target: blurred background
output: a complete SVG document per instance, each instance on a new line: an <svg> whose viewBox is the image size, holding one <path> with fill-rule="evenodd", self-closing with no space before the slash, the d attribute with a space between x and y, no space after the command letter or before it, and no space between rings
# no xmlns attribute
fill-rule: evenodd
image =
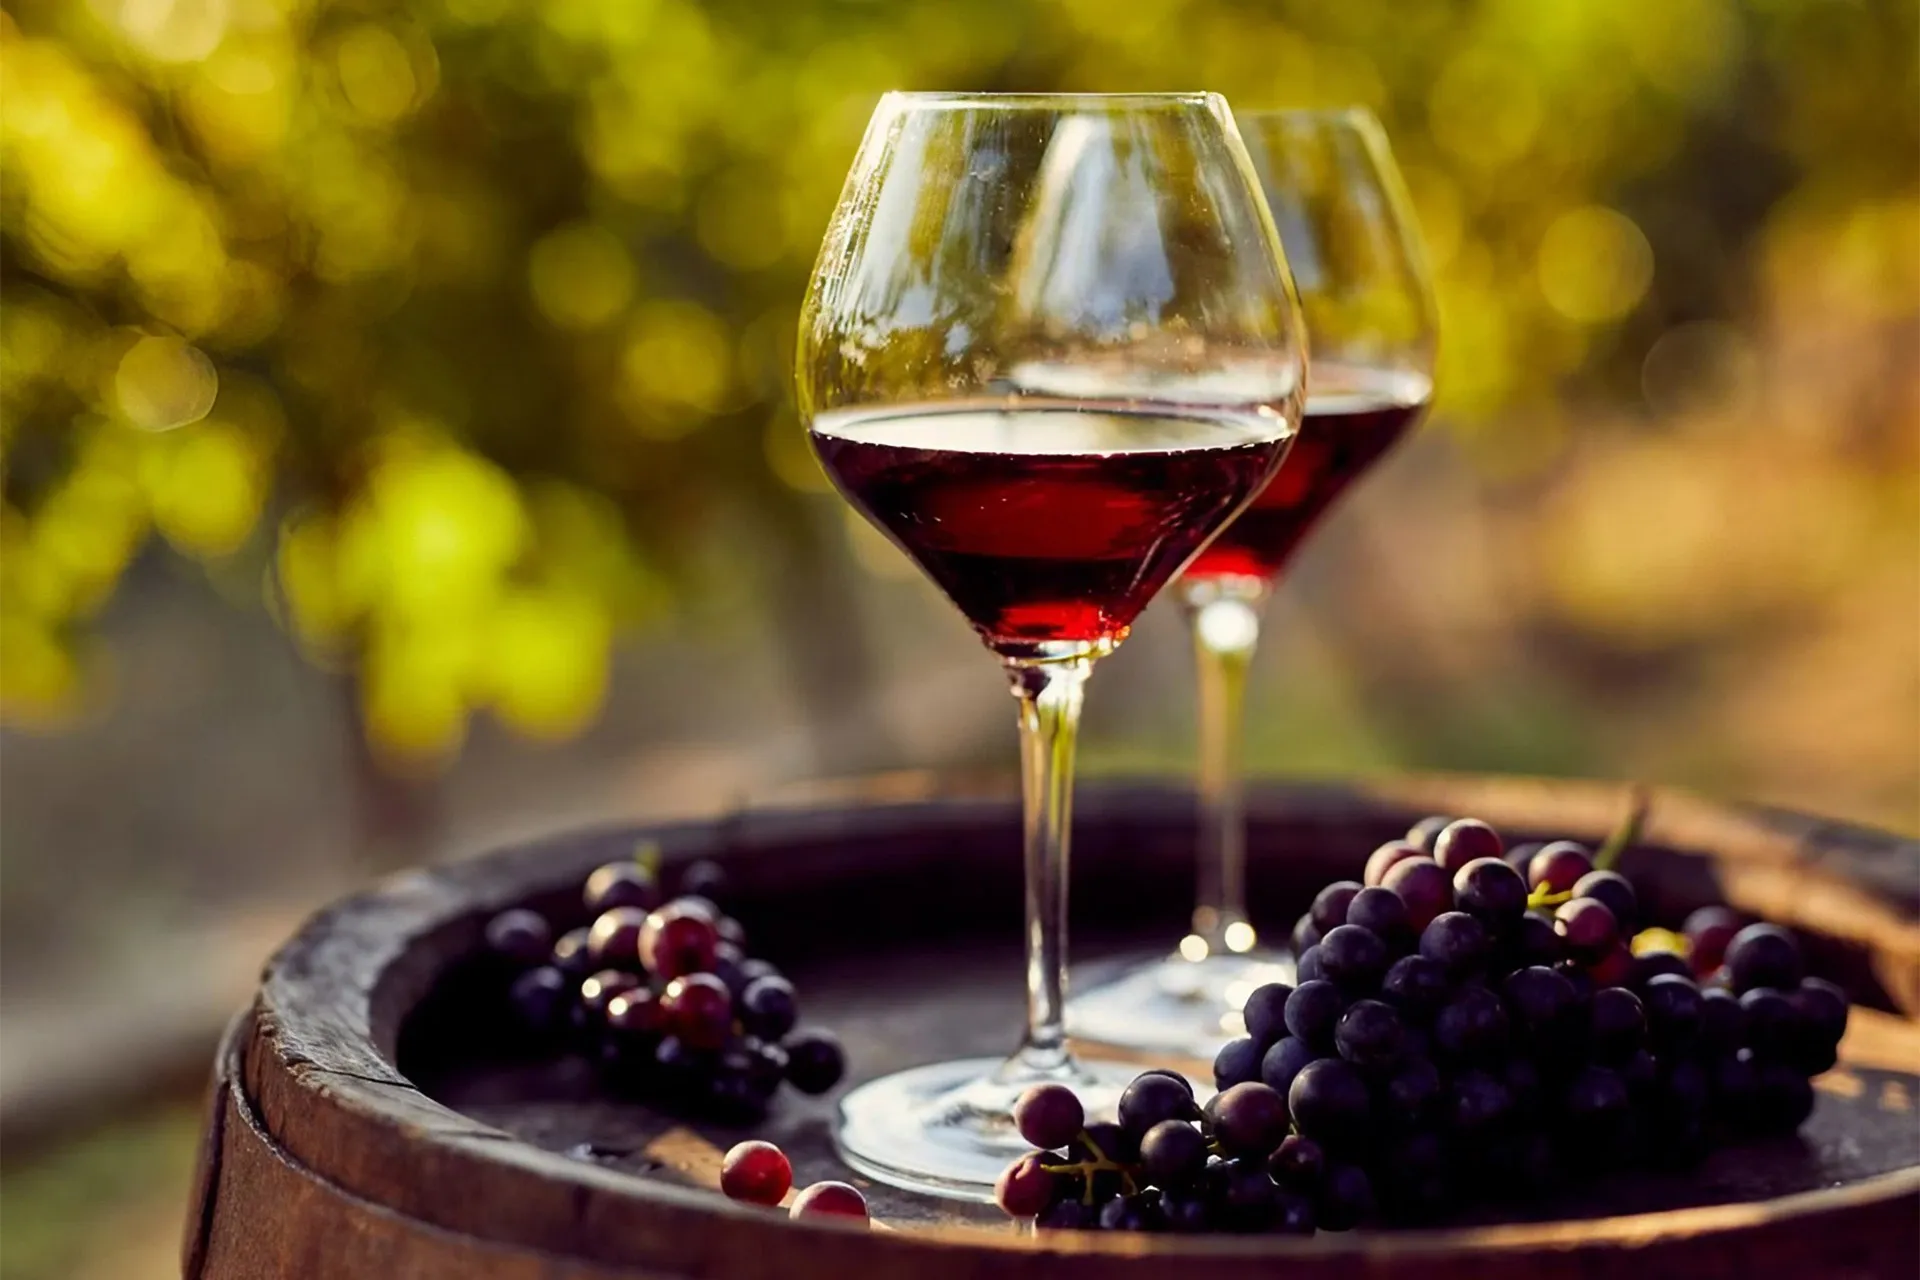
<svg viewBox="0 0 1920 1280"><path fill-rule="evenodd" d="M176 1275L175 1246L211 1039L273 945L313 906L382 870L598 817L713 811L800 778L902 767L1009 765L1014 735L1002 679L956 614L824 486L786 394L796 307L826 218L874 100L885 88L1220 90L1241 106L1366 104L1386 122L1413 192L1441 292L1443 356L1435 415L1322 529L1274 602L1255 680L1251 760L1262 771L1469 769L1652 779L1920 832L1920 25L1913 0L1348 0L887 0L8 0L0 17L0 976L1 1278ZM1096 678L1083 754L1088 772L1191 767L1192 671L1179 620L1159 606Z"/></svg>

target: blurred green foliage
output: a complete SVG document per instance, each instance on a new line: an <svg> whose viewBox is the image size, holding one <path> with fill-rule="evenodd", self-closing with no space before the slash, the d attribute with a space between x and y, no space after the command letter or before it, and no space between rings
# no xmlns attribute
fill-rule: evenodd
<svg viewBox="0 0 1920 1280"><path fill-rule="evenodd" d="M528 735L565 737L596 714L616 636L667 607L681 550L718 500L778 515L820 482L786 403L793 318L817 241L874 98L886 88L1218 89L1243 106L1368 104L1388 125L1415 196L1442 293L1441 414L1490 466L1522 471L1552 458L1581 402L1655 399L1756 346L1782 281L1814 281L1799 297L1872 327L1915 313L1919 29L1912 0L1348 0L980 0L715 0L11 0L0 23L0 456L0 702L14 724L58 724L88 696L89 625L133 560L156 536L181 554L262 578L267 604L314 659L354 670L370 735L397 759L442 759L480 708ZM1605 575L1568 586L1576 616L1621 612Z"/></svg>

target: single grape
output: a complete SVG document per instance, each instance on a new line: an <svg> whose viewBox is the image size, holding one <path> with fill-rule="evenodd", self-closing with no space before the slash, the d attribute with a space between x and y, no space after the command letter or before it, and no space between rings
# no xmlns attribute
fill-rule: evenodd
<svg viewBox="0 0 1920 1280"><path fill-rule="evenodd" d="M739 963L740 976L745 984L761 978L783 976L777 968L765 959L750 956Z"/></svg>
<svg viewBox="0 0 1920 1280"><path fill-rule="evenodd" d="M576 981L583 979L593 971L589 946L589 928L583 926L569 931L555 940L549 962L569 978Z"/></svg>
<svg viewBox="0 0 1920 1280"><path fill-rule="evenodd" d="M1163 1222L1159 1192L1151 1189L1131 1196L1117 1197L1102 1205L1098 1221L1100 1228L1106 1230L1143 1232L1158 1230Z"/></svg>
<svg viewBox="0 0 1920 1280"><path fill-rule="evenodd" d="M1146 1181L1165 1190L1186 1187L1199 1177L1206 1164L1208 1153L1207 1139L1194 1125L1178 1119L1164 1120L1148 1129L1140 1143L1140 1156Z"/></svg>
<svg viewBox="0 0 1920 1280"><path fill-rule="evenodd" d="M1242 1012L1248 1035L1264 1048L1273 1044L1285 1035L1284 1008L1293 988L1286 983L1269 983L1256 988L1248 997Z"/></svg>
<svg viewBox="0 0 1920 1280"><path fill-rule="evenodd" d="M1723 1057L1711 1069L1713 1112L1720 1121L1737 1132L1753 1130L1759 1123L1759 1066L1746 1050L1741 1050L1741 1056Z"/></svg>
<svg viewBox="0 0 1920 1280"><path fill-rule="evenodd" d="M1386 874L1381 886L1394 891L1407 907L1409 927L1422 932L1433 918L1452 909L1452 876L1430 858L1418 858L1399 862Z"/></svg>
<svg viewBox="0 0 1920 1280"><path fill-rule="evenodd" d="M1406 842L1412 845L1424 856L1431 857L1438 835L1456 820L1446 816L1435 815L1423 818L1414 824L1407 833Z"/></svg>
<svg viewBox="0 0 1920 1280"><path fill-rule="evenodd" d="M489 920L484 930L486 946L490 952L511 964L526 968L540 965L549 960L554 943L551 929L545 918L533 911L522 908L513 908L500 913Z"/></svg>
<svg viewBox="0 0 1920 1280"><path fill-rule="evenodd" d="M1274 1209L1269 1230L1275 1233L1286 1235L1313 1236L1317 1226L1317 1211L1313 1200L1304 1195L1282 1190L1274 1196Z"/></svg>
<svg viewBox="0 0 1920 1280"><path fill-rule="evenodd" d="M1287 1106L1298 1132L1327 1148L1343 1150L1365 1141L1371 1117L1371 1106L1366 1082L1352 1065L1337 1057L1311 1062L1296 1075L1289 1092Z"/></svg>
<svg viewBox="0 0 1920 1280"><path fill-rule="evenodd" d="M566 1017L569 1003L569 984L558 969L544 965L527 971L516 978L509 989L509 1001L519 1023L527 1030L542 1035L557 1031Z"/></svg>
<svg viewBox="0 0 1920 1280"><path fill-rule="evenodd" d="M1578 999L1573 985L1565 976L1541 965L1518 969L1501 983L1501 994L1513 1024L1522 1036L1535 1045L1549 1046L1566 1032L1569 1013Z"/></svg>
<svg viewBox="0 0 1920 1280"><path fill-rule="evenodd" d="M792 1169L789 1159L779 1147L769 1142L755 1140L736 1144L726 1152L721 1166L720 1187L729 1199L768 1206L777 1206L792 1186Z"/></svg>
<svg viewBox="0 0 1920 1280"><path fill-rule="evenodd" d="M1363 1168L1353 1164L1335 1164L1328 1169L1318 1198L1318 1226L1329 1231L1345 1231L1369 1222L1378 1211L1371 1181Z"/></svg>
<svg viewBox="0 0 1920 1280"><path fill-rule="evenodd" d="M1848 1021L1850 1006L1846 995L1836 984L1817 977L1806 977L1790 997L1816 1042L1830 1048L1837 1047L1844 1035Z"/></svg>
<svg viewBox="0 0 1920 1280"><path fill-rule="evenodd" d="M1306 1064L1323 1056L1297 1037L1286 1036L1270 1047L1262 1058L1259 1079L1285 1097L1293 1079Z"/></svg>
<svg viewBox="0 0 1920 1280"><path fill-rule="evenodd" d="M732 1031L733 1017L731 996L722 982L711 974L695 973L674 978L663 991L660 1002L667 1024L675 1035L695 1048L719 1049Z"/></svg>
<svg viewBox="0 0 1920 1280"><path fill-rule="evenodd" d="M642 966L639 950L639 938L648 918L648 914L634 907L616 907L600 914L589 928L588 951L591 965L594 970L613 968L639 970Z"/></svg>
<svg viewBox="0 0 1920 1280"><path fill-rule="evenodd" d="M1327 979L1318 979L1298 985L1289 997L1285 1009L1285 1023L1290 1033L1318 1051L1330 1052L1334 1049L1333 1032L1339 1016L1345 1007L1345 999L1337 985Z"/></svg>
<svg viewBox="0 0 1920 1280"><path fill-rule="evenodd" d="M1759 923L1746 926L1735 935L1727 947L1725 959L1735 994L1742 995L1756 988L1770 988L1782 991L1795 990L1804 975L1804 965L1798 944L1790 933L1776 925Z"/></svg>
<svg viewBox="0 0 1920 1280"><path fill-rule="evenodd" d="M1057 1083L1042 1083L1030 1087L1021 1093L1014 1103L1012 1115L1016 1129L1024 1140L1041 1149L1061 1148L1072 1142L1080 1133L1086 1122L1083 1105L1070 1088Z"/></svg>
<svg viewBox="0 0 1920 1280"><path fill-rule="evenodd" d="M1434 1047L1437 1054L1449 1061L1467 1063L1492 1061L1505 1050L1510 1031L1507 1015L1498 997L1484 987L1468 986L1461 989L1436 1017L1434 1025Z"/></svg>
<svg viewBox="0 0 1920 1280"><path fill-rule="evenodd" d="M1212 1066L1216 1092L1221 1092L1238 1084L1258 1080L1260 1076L1262 1051L1259 1043L1248 1036L1228 1041L1217 1053Z"/></svg>
<svg viewBox="0 0 1920 1280"><path fill-rule="evenodd" d="M1457 979L1470 975L1484 966L1491 952L1491 941L1484 925L1475 917L1460 911L1450 911L1435 917L1426 927L1421 936L1420 954L1444 967L1450 976Z"/></svg>
<svg viewBox="0 0 1920 1280"><path fill-rule="evenodd" d="M581 982L579 989L579 1001L589 1025L603 1024L609 1004L614 997L641 987L643 983L639 976L622 970L603 970L591 975Z"/></svg>
<svg viewBox="0 0 1920 1280"><path fill-rule="evenodd" d="M797 1220L811 1218L868 1221L868 1210L863 1195L851 1185L836 1181L824 1181L810 1185L798 1194L789 1207L790 1218Z"/></svg>
<svg viewBox="0 0 1920 1280"><path fill-rule="evenodd" d="M1269 1162L1269 1174L1282 1188L1298 1194L1311 1195L1317 1191L1324 1176L1327 1164L1324 1150L1311 1139L1298 1134L1291 1134L1282 1140Z"/></svg>
<svg viewBox="0 0 1920 1280"><path fill-rule="evenodd" d="M1454 899L1460 910L1473 916L1494 933L1504 933L1518 926L1526 911L1529 888L1518 872L1496 857L1482 857L1467 863L1456 872L1453 882Z"/></svg>
<svg viewBox="0 0 1920 1280"><path fill-rule="evenodd" d="M1711 1081L1707 1071L1699 1062L1684 1058L1675 1061L1661 1075L1657 1096L1657 1108L1663 1117L1673 1120L1704 1114L1710 1099Z"/></svg>
<svg viewBox="0 0 1920 1280"><path fill-rule="evenodd" d="M797 1023L798 1014L796 993L791 983L780 977L759 978L748 984L739 1001L739 1015L743 1026L749 1033L770 1040L779 1040Z"/></svg>
<svg viewBox="0 0 1920 1280"><path fill-rule="evenodd" d="M1246 1083L1235 1086L1223 1093L1214 1111L1213 1136L1225 1154L1240 1156L1258 1156L1264 1159L1272 1153L1287 1132L1288 1114L1285 1100L1273 1089L1262 1083Z"/></svg>
<svg viewBox="0 0 1920 1280"><path fill-rule="evenodd" d="M1513 1103L1511 1094L1503 1080L1486 1071L1475 1069L1462 1072L1454 1079L1448 1102L1448 1120L1453 1132L1462 1139L1473 1140L1499 1127L1509 1118Z"/></svg>
<svg viewBox="0 0 1920 1280"><path fill-rule="evenodd" d="M1585 846L1573 841L1557 841L1547 845L1539 851L1529 865L1528 878L1530 890L1556 894L1567 893L1579 879L1593 869L1592 853Z"/></svg>
<svg viewBox="0 0 1920 1280"><path fill-rule="evenodd" d="M1396 840L1381 845L1369 856L1363 875L1363 884L1370 887L1383 885L1387 874L1394 865L1411 858L1425 857L1423 851L1405 840Z"/></svg>
<svg viewBox="0 0 1920 1280"><path fill-rule="evenodd" d="M1443 828L1434 839L1431 856L1446 872L1456 873L1473 861L1484 858L1499 860L1504 852L1504 845L1497 833L1489 825L1474 819L1460 819Z"/></svg>
<svg viewBox="0 0 1920 1280"><path fill-rule="evenodd" d="M1118 1105L1119 1124L1138 1138L1165 1120L1196 1121L1201 1116L1191 1090L1184 1081L1158 1073L1137 1076L1121 1094Z"/></svg>
<svg viewBox="0 0 1920 1280"><path fill-rule="evenodd" d="M1630 935L1636 930L1639 911L1636 893L1630 881L1624 876L1612 870L1596 870L1588 873L1575 882L1572 891L1575 898L1592 898L1602 902L1614 916L1622 935Z"/></svg>
<svg viewBox="0 0 1920 1280"><path fill-rule="evenodd" d="M1009 1164L996 1181L995 1201L1004 1212L1016 1218L1031 1218L1043 1212L1055 1201L1056 1175L1048 1172L1043 1166L1047 1161L1047 1154L1035 1152L1021 1157Z"/></svg>
<svg viewBox="0 0 1920 1280"><path fill-rule="evenodd" d="M1049 1207L1035 1219L1035 1227L1042 1230L1086 1230L1098 1228L1098 1211L1077 1200L1068 1199L1059 1201Z"/></svg>
<svg viewBox="0 0 1920 1280"><path fill-rule="evenodd" d="M1647 986L1654 977L1672 975L1693 979L1694 971L1685 958L1672 951L1651 951L1634 956L1627 984L1630 988L1643 995Z"/></svg>
<svg viewBox="0 0 1920 1280"><path fill-rule="evenodd" d="M1326 977L1348 994L1361 995L1376 991L1388 963L1387 949L1381 939L1367 930L1351 924L1342 924L1330 930L1319 944L1322 971Z"/></svg>
<svg viewBox="0 0 1920 1280"><path fill-rule="evenodd" d="M1577 898L1560 905L1555 914L1555 926L1571 958L1590 963L1597 961L1611 953L1619 941L1619 930L1616 920L1606 906L1595 898Z"/></svg>
<svg viewBox="0 0 1920 1280"><path fill-rule="evenodd" d="M1296 984L1323 978L1324 974L1320 960L1320 950L1317 943L1304 951L1296 952Z"/></svg>
<svg viewBox="0 0 1920 1280"><path fill-rule="evenodd" d="M1310 913L1301 915L1290 933L1290 947L1296 958L1301 956L1320 941L1323 932L1314 924Z"/></svg>
<svg viewBox="0 0 1920 1280"><path fill-rule="evenodd" d="M1230 1160L1220 1175L1216 1201L1227 1225L1238 1231L1263 1231L1271 1226L1276 1215L1278 1191L1266 1169L1264 1157Z"/></svg>
<svg viewBox="0 0 1920 1280"><path fill-rule="evenodd" d="M1741 917L1729 908L1715 905L1698 908L1687 916L1682 929L1689 942L1688 959L1697 974L1704 976L1711 973L1722 964L1729 945L1742 926Z"/></svg>
<svg viewBox="0 0 1920 1280"><path fill-rule="evenodd" d="M1604 988L1595 992L1588 1004L1588 1047L1593 1057L1602 1063L1614 1064L1623 1060L1641 1047L1646 1033L1646 1018L1640 1000L1625 988Z"/></svg>
<svg viewBox="0 0 1920 1280"><path fill-rule="evenodd" d="M1698 1024L1698 1044L1703 1051L1716 1054L1730 1054L1745 1044L1747 1025L1745 1012L1738 997L1723 989L1702 990Z"/></svg>
<svg viewBox="0 0 1920 1280"><path fill-rule="evenodd" d="M1390 967L1382 983L1382 998L1397 1008L1405 1019L1414 1024L1425 1024L1445 1002L1449 989L1449 983L1445 966L1434 960L1418 954L1402 957Z"/></svg>
<svg viewBox="0 0 1920 1280"><path fill-rule="evenodd" d="M1433 1117L1443 1094L1443 1081L1438 1069L1429 1057L1407 1057L1380 1090L1379 1100L1386 1118L1404 1130L1423 1126Z"/></svg>
<svg viewBox="0 0 1920 1280"><path fill-rule="evenodd" d="M1511 940L1510 956L1516 968L1531 966L1551 967L1562 962L1566 958L1564 946L1549 915L1528 911L1520 920Z"/></svg>
<svg viewBox="0 0 1920 1280"><path fill-rule="evenodd" d="M1525 842L1509 847L1502 859L1525 879L1528 875L1531 862L1545 846L1540 842Z"/></svg>
<svg viewBox="0 0 1920 1280"><path fill-rule="evenodd" d="M660 1036L667 1028L667 1018L658 998L648 986L637 985L612 996L607 1000L602 1018L606 1030L616 1037L637 1040Z"/></svg>
<svg viewBox="0 0 1920 1280"><path fill-rule="evenodd" d="M1334 1032L1335 1045L1341 1057L1367 1072L1381 1072L1390 1068L1401 1059L1404 1049L1404 1029L1400 1017L1390 1005L1377 1000L1363 999L1348 1007L1340 1016Z"/></svg>
<svg viewBox="0 0 1920 1280"><path fill-rule="evenodd" d="M1563 1100L1563 1114L1578 1132L1585 1134L1603 1133L1608 1126L1617 1125L1630 1113L1630 1099L1625 1083L1617 1072L1601 1066L1589 1066L1578 1072L1567 1085Z"/></svg>
<svg viewBox="0 0 1920 1280"><path fill-rule="evenodd" d="M722 1067L735 1069L748 1078L756 1097L769 1101L785 1078L790 1058L782 1045L748 1035L732 1043L721 1052Z"/></svg>
<svg viewBox="0 0 1920 1280"><path fill-rule="evenodd" d="M1311 920L1323 937L1337 927L1346 923L1347 909L1352 899L1364 886L1354 881L1344 880L1333 882L1323 887L1315 897L1310 913Z"/></svg>
<svg viewBox="0 0 1920 1280"><path fill-rule="evenodd" d="M1699 1032L1702 1003L1700 990L1689 975L1663 974L1652 978L1641 990L1641 999L1653 1039L1664 1051L1693 1045Z"/></svg>
<svg viewBox="0 0 1920 1280"><path fill-rule="evenodd" d="M1782 1063L1761 1063L1757 1073L1756 1119L1761 1133L1789 1133L1798 1128L1810 1115L1815 1105L1814 1091L1807 1077L1790 1065Z"/></svg>
<svg viewBox="0 0 1920 1280"><path fill-rule="evenodd" d="M1211 1219L1211 1209L1206 1196L1198 1192L1179 1194L1162 1189L1161 1210L1169 1231L1185 1234L1199 1233L1208 1229Z"/></svg>
<svg viewBox="0 0 1920 1280"><path fill-rule="evenodd" d="M1596 988L1611 987L1629 988L1632 974L1633 958L1625 942L1617 942L1602 955L1588 964L1588 972Z"/></svg>
<svg viewBox="0 0 1920 1280"><path fill-rule="evenodd" d="M679 873L678 892L682 897L693 896L716 902L725 894L727 878L724 868L717 861L702 858L689 864Z"/></svg>
<svg viewBox="0 0 1920 1280"><path fill-rule="evenodd" d="M715 963L719 939L713 920L682 906L683 900L678 900L647 915L637 943L641 962L657 979L668 980L689 974L710 972Z"/></svg>
<svg viewBox="0 0 1920 1280"><path fill-rule="evenodd" d="M1348 924L1367 930L1385 943L1390 957L1402 956L1412 949L1417 937L1412 928L1406 906L1397 893L1380 886L1362 889L1348 905Z"/></svg>
<svg viewBox="0 0 1920 1280"><path fill-rule="evenodd" d="M589 915L597 916L615 907L629 907L648 912L660 905L662 896L656 878L649 870L636 861L630 859L605 864L595 869L586 879L582 895L584 906Z"/></svg>
<svg viewBox="0 0 1920 1280"><path fill-rule="evenodd" d="M781 1044L788 1055L787 1080L802 1092L811 1095L823 1094L835 1086L844 1075L845 1065L844 1053L838 1040L828 1032L817 1030L803 1030L789 1035Z"/></svg>
<svg viewBox="0 0 1920 1280"><path fill-rule="evenodd" d="M1786 1061L1793 1059L1802 1031L1801 1017L1793 1003L1783 992L1767 987L1756 987L1739 997L1747 1027L1746 1042L1763 1062Z"/></svg>
<svg viewBox="0 0 1920 1280"><path fill-rule="evenodd" d="M728 943L743 950L746 946L747 938L745 930L738 920L730 916L724 916L715 922L716 933L722 943Z"/></svg>

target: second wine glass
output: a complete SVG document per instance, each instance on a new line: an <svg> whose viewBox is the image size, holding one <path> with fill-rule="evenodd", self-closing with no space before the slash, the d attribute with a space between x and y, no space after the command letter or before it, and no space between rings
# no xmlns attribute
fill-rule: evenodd
<svg viewBox="0 0 1920 1280"><path fill-rule="evenodd" d="M1239 118L1297 285L1310 339L1309 393L1302 429L1284 465L1252 504L1185 569L1177 588L1193 629L1199 677L1199 876L1191 929L1171 954L1124 968L1121 976L1075 999L1068 1017L1074 1034L1118 1046L1205 1057L1244 1029L1239 1010L1257 985L1291 978L1291 956L1263 942L1247 912L1242 755L1246 675L1259 637L1262 607L1301 543L1342 494L1420 420L1430 399L1436 338L1433 297L1416 225L1384 132L1370 112L1354 110L1245 112Z"/></svg>
<svg viewBox="0 0 1920 1280"><path fill-rule="evenodd" d="M800 324L797 402L819 459L842 494L944 590L1004 666L1017 702L1023 766L1027 1026L1014 1056L933 1063L862 1084L844 1098L836 1138L845 1160L872 1178L925 1191L987 1200L1004 1164L1026 1149L1010 1123L1012 1101L1034 1082L1065 1081L1097 1112L1135 1069L1075 1059L1063 1029L1068 846L1074 742L1084 685L1094 662L1121 642L1139 611L1270 479L1296 429L1305 373L1298 310L1258 181L1224 101L1215 95L1031 96L888 94L875 113L824 241Z"/></svg>

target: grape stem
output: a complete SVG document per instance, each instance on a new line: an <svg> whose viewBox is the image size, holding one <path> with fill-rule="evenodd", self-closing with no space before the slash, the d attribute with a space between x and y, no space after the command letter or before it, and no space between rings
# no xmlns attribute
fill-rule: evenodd
<svg viewBox="0 0 1920 1280"><path fill-rule="evenodd" d="M1082 1204L1090 1206L1093 1202L1094 1177L1100 1171L1116 1171L1121 1177L1124 1195L1137 1194L1138 1186L1135 1176L1136 1167L1113 1160L1084 1129L1077 1137L1094 1153L1094 1160L1055 1165L1041 1164L1042 1171L1053 1175L1079 1174L1084 1176L1085 1184L1082 1194Z"/></svg>
<svg viewBox="0 0 1920 1280"><path fill-rule="evenodd" d="M1595 869L1611 871L1627 848L1637 840L1646 820L1650 805L1649 789L1641 784L1634 784L1630 789L1629 810L1626 816L1608 837L1594 860Z"/></svg>

